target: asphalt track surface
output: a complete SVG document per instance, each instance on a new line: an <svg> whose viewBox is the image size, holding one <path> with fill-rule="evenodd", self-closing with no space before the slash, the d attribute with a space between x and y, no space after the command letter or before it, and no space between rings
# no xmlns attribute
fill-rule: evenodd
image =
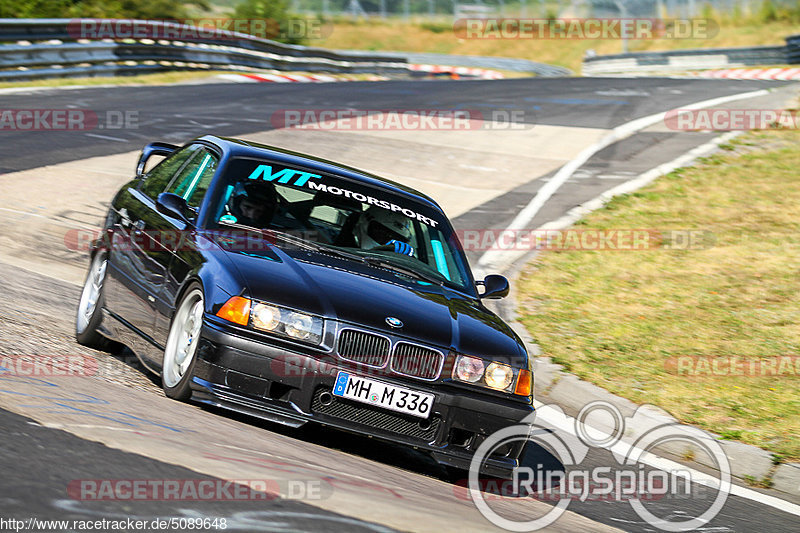
<svg viewBox="0 0 800 533"><path fill-rule="evenodd" d="M381 531L392 532L391 528L324 511L302 502L286 500L222 501L138 502L138 508L125 501L78 501L69 497L65 490L75 480L130 479L131 466L135 465L137 479L157 479L211 481L215 479L182 467L123 452L92 441L83 440L61 430L44 427L29 419L0 409L0 424L4 431L4 443L1 454L4 474L3 486L15 489L3 495L1 502L3 517L35 517L42 520L65 521L124 520L131 519L151 523L155 520L169 520L173 518L226 518L226 530L239 531L269 530L276 531ZM228 494L234 494L237 488L227 488ZM25 465L24 469L15 470L14 465Z"/></svg>
<svg viewBox="0 0 800 533"><path fill-rule="evenodd" d="M109 112L138 112L137 128L99 130L80 134L61 132L2 132L3 141L0 145L0 172L9 172L62 162L137 149L154 138L181 142L211 132L221 135L242 136L271 128L270 118L273 112L284 109L313 108L398 109L458 109L484 112L522 110L523 121L536 125L558 125L609 129L634 119L706 99L775 86L774 82L713 80L569 78L565 79L478 81L385 82L316 84L220 84L161 87L124 87L0 94L4 108L92 109L101 119ZM109 140L90 135L114 137Z"/></svg>
<svg viewBox="0 0 800 533"><path fill-rule="evenodd" d="M214 410L176 404L163 398L155 380L133 361L129 353L103 354L81 348L71 340L72 316L80 287L0 263L0 354L91 354L109 369L102 380L78 380L54 383L65 396L59 400L29 379L0 374L0 426L4 431L0 452L3 482L0 488L0 518L109 518L134 515L143 518L191 516L228 517L233 529L254 531L429 530L436 517L460 530L493 528L473 512L471 526L459 523L458 489L451 478L426 457L411 450L314 427L291 430ZM755 81L578 78L533 80L342 83L338 84L218 84L166 87L94 88L0 94L0 108L90 108L101 116L107 111L137 111L136 128L88 132L3 132L0 147L0 172L6 173L138 149L151 140L181 142L206 133L244 137L270 128L270 113L288 108L430 109L469 109L488 114L500 110L522 110L529 124L610 129L633 119L715 97L780 86L776 83ZM257 452L295 465L318 458L318 472L340 469L373 491L336 487L346 494L322 502L285 499L262 502L88 502L69 499L64 488L74 479L177 479L248 478L235 468ZM640 134L600 152L553 198L532 223L533 228L618 183L709 140L712 134L660 131ZM627 531L655 531L623 501L576 501L551 529L568 531L616 528ZM732 495L719 515L702 529L706 531L797 531L799 517ZM503 227L540 187L543 180L537 178L455 218L456 228ZM691 495L652 501L647 508L660 516L674 518L700 514L714 495L693 484ZM546 450L530 448L523 463L542 470L563 468ZM205 450L232 449L243 448L224 465L209 465L196 460ZM591 449L581 467L615 466L616 460L607 450ZM108 409L76 413L74 400L90 395ZM117 436L131 429L133 415L143 422L126 439ZM164 438L173 429L181 432L179 440ZM541 505L517 512L543 513ZM257 468L250 477L273 475ZM228 440L208 430L227 432ZM388 500L375 492L395 494Z"/></svg>

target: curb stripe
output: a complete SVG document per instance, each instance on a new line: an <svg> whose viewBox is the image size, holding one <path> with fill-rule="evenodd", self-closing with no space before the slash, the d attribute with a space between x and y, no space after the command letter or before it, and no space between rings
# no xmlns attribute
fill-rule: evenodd
<svg viewBox="0 0 800 533"><path fill-rule="evenodd" d="M734 79L745 79L750 80L757 79L787 81L790 80L800 80L800 68L788 68L750 69L739 68L735 69L726 69L712 70L690 73L695 77L717 78Z"/></svg>

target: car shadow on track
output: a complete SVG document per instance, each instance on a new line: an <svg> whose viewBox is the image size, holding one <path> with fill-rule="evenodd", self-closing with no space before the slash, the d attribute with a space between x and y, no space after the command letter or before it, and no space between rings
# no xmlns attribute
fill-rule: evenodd
<svg viewBox="0 0 800 533"><path fill-rule="evenodd" d="M442 481L465 490L468 485L468 472L443 466L438 463L427 453L414 448L340 430L312 422L298 428L293 428L214 406L195 403L198 408L216 415L290 438L332 449L416 474ZM534 473L543 472L541 479L558 479L557 472L563 472L565 467L553 454L536 442L528 441L520 459L520 466L530 468ZM125 370L137 373L152 384L152 392L162 395L160 378L145 368L130 349L121 345L115 345L112 350L104 352L126 366ZM513 490L508 480L484 476L480 476L480 485L482 492L510 497L524 497L528 495Z"/></svg>
<svg viewBox="0 0 800 533"><path fill-rule="evenodd" d="M202 409L239 422L294 439L332 449L419 475L440 480L456 487L466 488L468 484L468 472L449 468L439 464L427 453L410 447L352 433L310 422L299 428L292 428L214 406L202 405ZM564 466L556 457L545 448L534 442L528 441L520 461L520 466L529 467L535 472L544 471L543 479L558 479L558 477L547 473L564 472ZM480 476L480 488L484 493L513 497L525 497L529 494L512 490L509 480L485 476Z"/></svg>

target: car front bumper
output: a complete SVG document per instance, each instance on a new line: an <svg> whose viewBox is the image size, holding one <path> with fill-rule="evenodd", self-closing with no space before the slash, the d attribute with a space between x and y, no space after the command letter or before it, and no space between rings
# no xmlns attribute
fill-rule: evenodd
<svg viewBox="0 0 800 533"><path fill-rule="evenodd" d="M223 326L206 321L203 327L193 374L192 388L194 401L218 406L297 428L309 421L410 446L429 452L438 463L461 469L468 469L475 451L487 436L501 429L522 423L534 410L530 404L448 387L440 382L428 382L388 375L368 376L386 382L434 394L435 398L431 416L426 420L330 395L339 369L335 359L325 358L335 363L320 363L320 356L246 337ZM497 449L481 468L484 474L508 478L516 465L524 443L518 442ZM352 368L340 368L358 374Z"/></svg>

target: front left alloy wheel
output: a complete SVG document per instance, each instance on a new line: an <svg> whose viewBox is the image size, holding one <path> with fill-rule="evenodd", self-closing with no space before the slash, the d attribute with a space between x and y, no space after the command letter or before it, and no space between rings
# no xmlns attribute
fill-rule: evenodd
<svg viewBox="0 0 800 533"><path fill-rule="evenodd" d="M190 384L192 376L199 339L203 322L204 300L202 289L196 284L188 288L181 300L172 319L163 360L162 377L162 386L166 395L171 398L183 401L188 400L191 396L191 389Z"/></svg>
<svg viewBox="0 0 800 533"><path fill-rule="evenodd" d="M104 302L104 286L108 261L107 251L99 250L95 254L92 260L81 295L77 311L76 324L76 341L85 346L101 350L107 350L113 343L97 332L102 318L102 309Z"/></svg>

